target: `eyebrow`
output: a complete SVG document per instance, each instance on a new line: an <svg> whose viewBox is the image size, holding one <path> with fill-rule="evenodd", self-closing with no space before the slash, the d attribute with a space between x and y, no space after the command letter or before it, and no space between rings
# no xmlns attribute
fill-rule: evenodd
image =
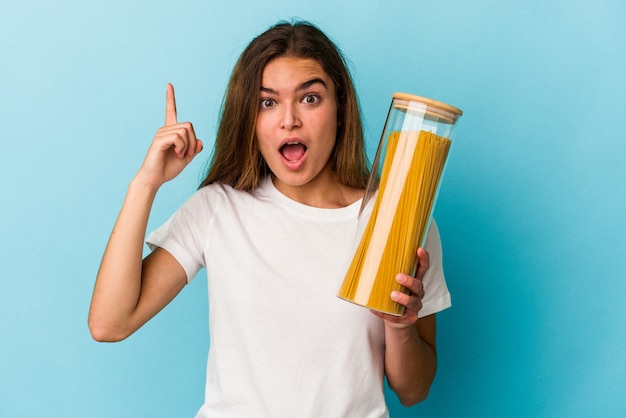
<svg viewBox="0 0 626 418"><path fill-rule="evenodd" d="M319 83L320 84L325 88L327 88L327 86L323 79L319 78L313 78L313 79L306 81L301 84L296 88L296 92L297 92L308 89L311 86ZM279 94L276 90L266 87L261 86L260 89L263 92L270 94Z"/></svg>

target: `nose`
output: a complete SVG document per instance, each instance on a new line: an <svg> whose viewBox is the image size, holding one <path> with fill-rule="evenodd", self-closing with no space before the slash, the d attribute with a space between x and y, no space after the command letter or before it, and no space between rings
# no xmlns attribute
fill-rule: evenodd
<svg viewBox="0 0 626 418"><path fill-rule="evenodd" d="M300 126L301 124L297 111L297 107L292 105L290 106L285 106L284 109L283 116L282 114L281 128L284 129L290 130Z"/></svg>

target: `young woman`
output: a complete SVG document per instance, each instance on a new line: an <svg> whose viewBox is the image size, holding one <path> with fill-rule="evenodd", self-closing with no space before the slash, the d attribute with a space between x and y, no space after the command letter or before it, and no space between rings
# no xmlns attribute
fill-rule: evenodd
<svg viewBox="0 0 626 418"><path fill-rule="evenodd" d="M129 336L165 306L204 267L208 278L210 343L204 404L197 417L387 417L388 412L384 397L384 377L405 406L425 399L436 372L435 313L450 306L450 297L442 274L440 242L436 226L431 227L424 249L418 249L419 267L415 277L399 273L396 278L410 293L392 292L389 296L407 307L403 316L397 317L370 311L336 298L356 224L356 220L368 174L358 103L350 75L336 46L315 26L302 22L294 24L280 23L254 39L236 62L226 94L212 161L202 186L167 223L147 237L152 253L142 260L142 249L150 209L159 187L179 174L203 148L190 123L178 123L173 87L167 87L165 126L159 129L136 176L131 182L119 216L108 243L96 281L89 317L90 332L97 341L119 341Z"/></svg>

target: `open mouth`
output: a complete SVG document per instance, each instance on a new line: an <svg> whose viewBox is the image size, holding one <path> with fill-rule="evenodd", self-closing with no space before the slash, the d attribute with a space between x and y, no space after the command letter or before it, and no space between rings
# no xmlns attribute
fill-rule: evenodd
<svg viewBox="0 0 626 418"><path fill-rule="evenodd" d="M305 155L307 148L304 144L297 142L287 142L280 148L280 152L287 161L292 162L297 162Z"/></svg>

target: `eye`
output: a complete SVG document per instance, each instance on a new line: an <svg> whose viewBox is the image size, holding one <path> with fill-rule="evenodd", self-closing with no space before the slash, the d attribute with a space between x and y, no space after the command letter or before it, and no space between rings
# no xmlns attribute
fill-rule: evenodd
<svg viewBox="0 0 626 418"><path fill-rule="evenodd" d="M260 101L260 108L270 108L274 107L276 103L273 99L267 98L262 98Z"/></svg>
<svg viewBox="0 0 626 418"><path fill-rule="evenodd" d="M303 97L302 102L306 104L315 104L319 102L320 101L320 97L316 94L308 94Z"/></svg>

